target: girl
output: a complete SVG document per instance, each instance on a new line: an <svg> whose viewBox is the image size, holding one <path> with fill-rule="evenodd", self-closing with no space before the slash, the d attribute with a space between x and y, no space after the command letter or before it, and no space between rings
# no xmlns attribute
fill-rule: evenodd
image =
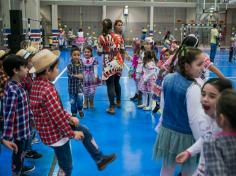
<svg viewBox="0 0 236 176"><path fill-rule="evenodd" d="M236 112L236 91L231 89L232 90L226 90L222 92L218 100L216 107L217 114L216 121L219 127L222 128L222 132L218 134L215 138L208 142L205 142L203 146L204 155L206 162L206 174L210 176L218 175L225 176L229 176L236 175L236 138L236 120L235 116Z"/></svg>
<svg viewBox="0 0 236 176"><path fill-rule="evenodd" d="M141 46L140 56L139 58L137 67L136 72L136 78L138 81L139 82L141 78L141 77L143 74L143 60L145 51L149 51L152 52L152 58L154 63L156 64L158 60L157 59L154 50L153 52L154 43L153 39L151 37L147 37L146 36L144 45L143 49ZM138 106L141 106L141 108L144 108L140 105L143 105L142 98L142 92L139 88L138 95ZM148 98L151 99L151 97Z"/></svg>
<svg viewBox="0 0 236 176"><path fill-rule="evenodd" d="M84 99L85 97L83 108L87 109L89 103L89 106L92 110L94 107L94 97L96 89L98 82L98 70L97 72L98 61L93 57L92 53L92 49L90 46L86 46L84 49L84 58L82 59L83 67L84 86L83 87Z"/></svg>
<svg viewBox="0 0 236 176"><path fill-rule="evenodd" d="M160 99L161 87L164 76L167 74L165 71L164 67L163 69L163 64L167 61L170 56L170 52L171 52L169 49L165 48L164 47L161 51L160 59L157 64L158 68L160 69L159 73L157 77L156 84L155 83L152 90L153 96L153 100L157 101L156 102L155 108L153 109L153 113L156 113L159 109L160 107L159 102L160 104Z"/></svg>
<svg viewBox="0 0 236 176"><path fill-rule="evenodd" d="M179 153L194 143L195 139L197 139L201 136L199 128L199 121L202 120L202 114L204 113L200 103L200 87L195 78L198 78L201 74L203 70L203 66L204 58L202 51L196 48L187 47L183 47L179 53L178 57L179 59L178 61L179 71L166 76L163 82L161 97L162 121L160 129L154 147L154 159L163 159L163 163L160 175L165 176L169 176L174 174L175 166L176 166L175 159L178 153ZM183 175L191 175L195 169L197 159L196 157L191 159L184 164L181 171Z"/></svg>
<svg viewBox="0 0 236 176"><path fill-rule="evenodd" d="M158 69L155 64L154 59L155 56L154 51L145 51L143 61L142 73L140 81L138 87L139 85L139 90L143 93L144 97L144 102L143 104L138 106L139 108L143 108L145 110L151 110L152 103L151 92L153 86L156 80L156 75L159 70ZM149 103L148 100L148 95L149 97Z"/></svg>
<svg viewBox="0 0 236 176"><path fill-rule="evenodd" d="M134 53L132 61L132 66L130 68L129 73L129 77L133 78L135 82L136 87L136 91L135 95L131 98L129 99L132 101L136 101L138 98L138 81L136 77L136 70L138 65L138 61L140 57L140 54L141 44L140 40L136 39L135 41L134 39L133 46L133 51Z"/></svg>
<svg viewBox="0 0 236 176"><path fill-rule="evenodd" d="M68 88L70 100L72 117L73 116L77 117L77 113L78 111L81 118L84 117L84 114L82 110L83 108L83 72L82 63L80 59L80 49L78 48L72 48L71 51L71 65L70 63L67 67L68 73Z"/></svg>
<svg viewBox="0 0 236 176"><path fill-rule="evenodd" d="M208 123L202 124L201 124L200 128L201 128L204 134L204 135L197 140L192 146L185 151L179 154L176 158L176 162L181 164L185 162L188 158L197 154L201 151L201 154L199 164L197 169L194 175L201 176L207 175L205 171L205 160L203 154L202 145L203 147L203 141L208 139L210 135L215 134L221 130L216 123L216 104L217 100L220 95L221 92L226 89L232 89L232 83L227 79L216 78L212 78L205 83L202 88L201 103L206 114L208 115L207 120Z"/></svg>

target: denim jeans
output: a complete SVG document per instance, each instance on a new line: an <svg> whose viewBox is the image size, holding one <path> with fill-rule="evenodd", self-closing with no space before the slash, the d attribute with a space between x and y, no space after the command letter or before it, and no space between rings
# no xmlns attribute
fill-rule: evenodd
<svg viewBox="0 0 236 176"><path fill-rule="evenodd" d="M79 93L77 94L70 94L69 97L70 97L71 111L72 114L77 114L77 112L82 110L83 108L83 93Z"/></svg>
<svg viewBox="0 0 236 176"><path fill-rule="evenodd" d="M212 61L214 64L214 59L216 54L217 48L217 44L215 44L211 43L210 57L211 63Z"/></svg>
<svg viewBox="0 0 236 176"><path fill-rule="evenodd" d="M82 131L84 135L84 140L83 138L82 142L84 146L91 156L95 162L97 162L102 159L103 154L99 149L92 135L87 127L80 125L79 125L75 127L72 127L73 131Z"/></svg>
<svg viewBox="0 0 236 176"><path fill-rule="evenodd" d="M114 106L115 105L114 100L116 96L117 101L120 101L121 99L121 87L119 82L120 78L120 76L118 75L113 75L111 76L106 80L107 90L109 100L110 104L110 106Z"/></svg>
<svg viewBox="0 0 236 176"><path fill-rule="evenodd" d="M24 159L26 148L26 146L28 142L28 140L19 140L21 141L16 140L14 141L18 148L18 151L16 155L14 151L12 154L12 174L13 176L17 176L20 175L23 167Z"/></svg>
<svg viewBox="0 0 236 176"><path fill-rule="evenodd" d="M62 146L56 147L52 147L54 150L55 154L57 158L60 169L62 169L66 176L71 176L73 166L72 165L72 158L70 146L70 142L68 141L67 143Z"/></svg>

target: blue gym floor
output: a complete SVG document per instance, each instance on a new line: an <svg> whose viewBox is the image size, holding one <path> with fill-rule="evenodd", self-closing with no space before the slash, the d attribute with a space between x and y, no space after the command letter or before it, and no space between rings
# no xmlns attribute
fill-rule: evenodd
<svg viewBox="0 0 236 176"><path fill-rule="evenodd" d="M95 98L95 110L84 110L85 114L85 118L80 120L80 123L89 127L96 141L103 153L108 154L115 152L118 158L103 171L98 171L96 165L87 152L80 141L71 140L73 160L73 176L155 176L159 175L161 166L161 162L157 162L152 159L152 148L155 141L156 135L154 128L159 118L158 114L152 115L152 113L137 109L135 103L129 101L129 98L134 95L135 89L133 80L129 79L127 76L128 71L126 66L120 81L122 88L122 105L121 109L116 109L116 115L108 115L105 111L109 104L105 85L98 87ZM37 160L25 159L25 164L28 165L34 164L37 169L28 175L34 176L47 176L49 172L53 159L53 150L39 142L32 147L44 156ZM61 73L55 83L57 89L60 94L64 106L70 113L70 107L67 89L67 75L65 68L70 60L69 51L62 51L60 58L60 73ZM228 63L228 51L218 51L215 64L226 76L232 80L235 87L236 83L236 62L232 63ZM0 176L11 176L11 152L3 146L0 156ZM101 72L102 57L97 57L100 64L99 72ZM58 169L57 165L54 172L55 174ZM126 60L128 67L131 63ZM215 77L211 73L210 76Z"/></svg>

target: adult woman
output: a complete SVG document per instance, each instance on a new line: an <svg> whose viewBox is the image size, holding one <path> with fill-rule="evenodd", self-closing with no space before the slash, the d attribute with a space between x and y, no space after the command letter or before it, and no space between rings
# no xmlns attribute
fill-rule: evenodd
<svg viewBox="0 0 236 176"><path fill-rule="evenodd" d="M114 100L116 95L117 101L118 104L120 101L120 94L115 93L120 91L116 91L116 85L119 84L119 78L118 78L122 71L123 67L123 61L122 56L120 52L121 46L121 40L120 35L111 32L112 28L112 23L110 19L104 19L102 22L102 28L103 26L102 33L98 39L98 53L99 55L103 54L103 65L102 80L106 81L108 97L109 97L110 106L109 107L106 111L110 114L114 114L115 113L114 106L115 108L115 104Z"/></svg>

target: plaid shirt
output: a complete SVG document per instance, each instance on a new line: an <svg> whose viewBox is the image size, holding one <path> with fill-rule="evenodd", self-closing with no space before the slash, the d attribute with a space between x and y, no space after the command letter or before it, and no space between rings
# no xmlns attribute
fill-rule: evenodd
<svg viewBox="0 0 236 176"><path fill-rule="evenodd" d="M67 137L72 138L74 137L74 133L71 128L69 124L69 118L72 116L64 110L61 103L60 98L53 84L48 80L44 78L38 77L37 76L34 80L31 91L30 96L30 106L33 113L36 127L39 132L39 134L44 144L49 145L51 145L57 142L61 139Z"/></svg>
<svg viewBox="0 0 236 176"><path fill-rule="evenodd" d="M9 80L8 84L7 84L4 92L3 103L3 111L4 125L3 138L7 140L12 140L12 139L16 140L29 139L30 135L29 121L31 116L31 114L29 108L27 93L25 91L22 85L18 82L13 80Z"/></svg>
<svg viewBox="0 0 236 176"><path fill-rule="evenodd" d="M83 68L81 60L80 59L79 64L70 64L67 66L68 74L68 88L69 94L75 94L82 93L83 91L83 79L80 79L73 76L73 75L82 74L83 72Z"/></svg>
<svg viewBox="0 0 236 176"><path fill-rule="evenodd" d="M4 93L4 88L8 79L8 77L4 71L3 72L3 68L0 68L0 98L3 97Z"/></svg>
<svg viewBox="0 0 236 176"><path fill-rule="evenodd" d="M209 176L235 176L236 174L236 133L232 134L226 134L222 133L214 140L209 142L205 142L203 146L204 155L206 163L206 175Z"/></svg>

